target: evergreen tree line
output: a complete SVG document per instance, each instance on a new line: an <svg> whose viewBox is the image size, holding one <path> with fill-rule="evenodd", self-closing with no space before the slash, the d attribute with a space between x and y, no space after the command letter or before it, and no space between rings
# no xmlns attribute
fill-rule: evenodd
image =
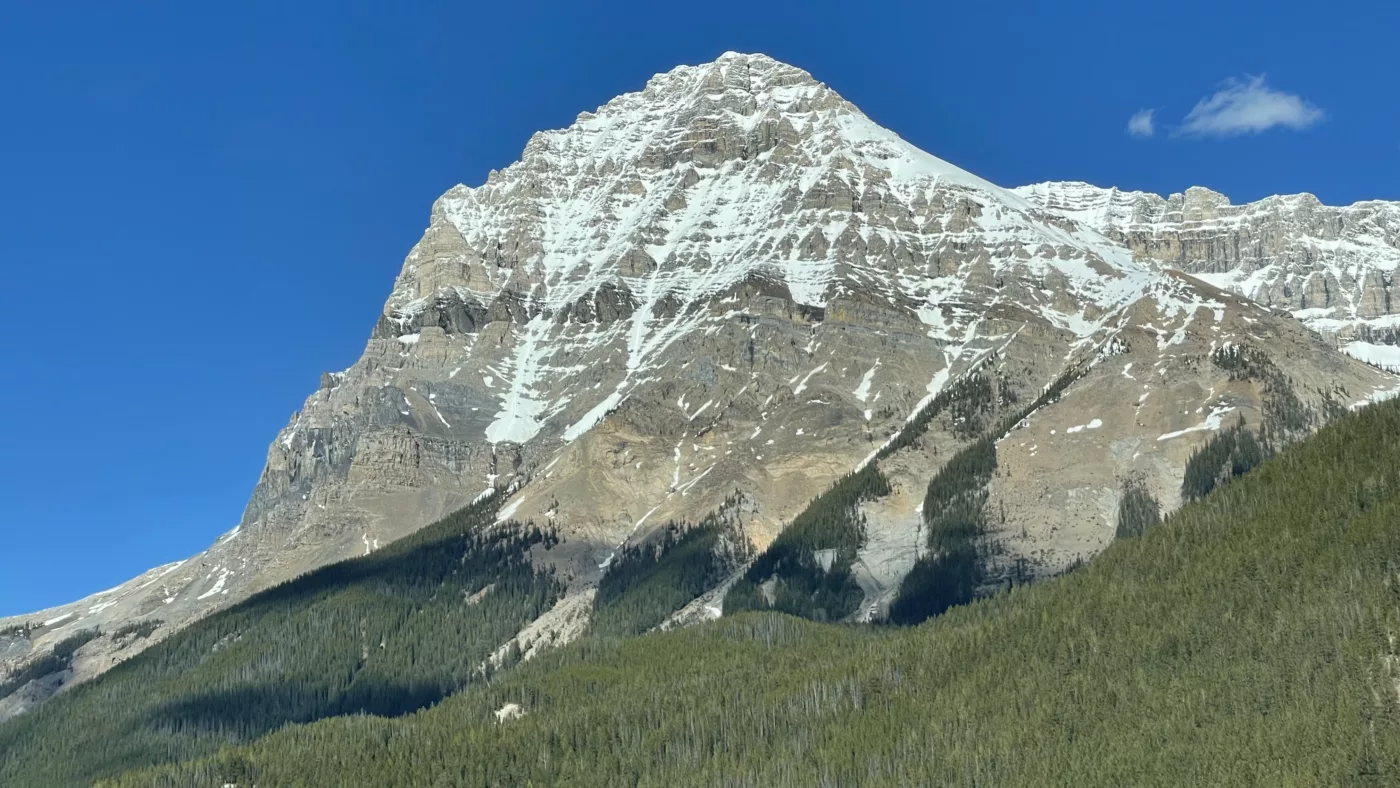
<svg viewBox="0 0 1400 788"><path fill-rule="evenodd" d="M866 539L864 519L859 510L859 502L886 496L891 490L887 479L872 461L860 470L843 476L834 486L811 502L754 561L744 575L732 585L724 600L724 611L728 613L770 608L816 620L839 620L854 613L864 596L851 572L851 567Z"/></svg>
<svg viewBox="0 0 1400 788"><path fill-rule="evenodd" d="M876 461L884 459L919 442L935 419L951 409L955 409L954 422L966 423L970 420L980 420L991 403L990 384L975 365L956 381L937 394L931 401L918 411L894 437L876 455ZM1009 388L1003 388L1003 392L1010 392Z"/></svg>
<svg viewBox="0 0 1400 788"><path fill-rule="evenodd" d="M981 434L986 426L986 421L996 409L997 401L994 396L992 383L985 374L975 373L966 376L950 386L949 415L949 428L953 435L960 440L969 440Z"/></svg>
<svg viewBox="0 0 1400 788"><path fill-rule="evenodd" d="M865 527L859 508L860 502L890 495L889 481L878 468L878 461L917 443L939 415L948 415L948 429L962 439L981 432L998 403L990 378L974 367L927 403L876 455L864 468L839 480L833 487L812 501L729 590L723 603L726 614L745 611L771 609L821 621L840 620L856 612L864 596L850 569L865 541ZM823 551L834 551L834 555L822 555Z"/></svg>
<svg viewBox="0 0 1400 788"><path fill-rule="evenodd" d="M553 785L597 786L1028 785L1117 786L1391 785L1400 780L1400 652L1390 635L1400 630L1400 427L1400 401L1351 414L1131 539L1118 540L1079 571L962 605L917 627L837 627L761 611L640 638L587 638L467 688L429 710L393 719L355 715L293 725L213 754L112 777L107 787L376 785L384 788ZM498 723L493 713L509 702L521 705L523 717Z"/></svg>
<svg viewBox="0 0 1400 788"><path fill-rule="evenodd" d="M12 637L27 638L36 630L40 629L42 626L40 622L35 621L33 622L22 622L18 624L10 626L0 630L0 637Z"/></svg>
<svg viewBox="0 0 1400 788"><path fill-rule="evenodd" d="M720 514L712 514L694 526L673 522L666 525L657 536L641 544L625 546L615 556L599 583L589 631L599 636L626 636L639 635L656 627L693 600L721 583L749 558L751 548L746 537ZM719 511L725 512L738 501L732 497Z"/></svg>
<svg viewBox="0 0 1400 788"><path fill-rule="evenodd" d="M1263 396L1263 422L1260 428L1260 439L1265 445L1281 447L1307 436L1322 421L1315 412L1299 399L1289 378L1262 349L1249 345L1232 344L1214 351L1210 357L1215 365L1228 373L1231 380L1248 380L1260 382ZM1339 411L1334 403L1326 415L1329 419L1341 415L1344 409Z"/></svg>
<svg viewBox="0 0 1400 788"><path fill-rule="evenodd" d="M1269 444L1257 438L1242 419L1234 425L1219 432L1190 456L1184 470L1181 492L1183 501L1193 501L1204 497L1216 488L1248 472L1264 462L1274 451Z"/></svg>
<svg viewBox="0 0 1400 788"><path fill-rule="evenodd" d="M54 645L53 650L30 663L0 684L0 699L8 697L31 681L68 670L71 666L73 654L82 646L99 636L99 630L94 628L80 631L63 639Z"/></svg>
<svg viewBox="0 0 1400 788"><path fill-rule="evenodd" d="M119 641L129 639L133 640L147 638L157 630L164 622L159 619L147 619L142 621L132 622L124 625L112 632L112 639Z"/></svg>
<svg viewBox="0 0 1400 788"><path fill-rule="evenodd" d="M878 469L877 461L916 443L940 414L948 413L948 429L961 439L984 433L984 437L958 452L931 480L923 511L930 546L903 581L890 612L890 621L909 625L971 600L984 579L986 561L979 544L985 527L985 487L996 467L995 440L1038 409L1059 400L1066 388L1085 373L1075 366L1051 383L1032 403L986 427L1000 403L1015 403L1017 398L1009 390L998 395L990 379L975 367L938 395L861 471L845 478L811 504L730 589L723 604L726 613L772 609L816 620L839 620L855 612L864 596L849 570L865 540L859 502L889 495L888 481ZM837 549L830 568L819 563L817 550ZM812 532L845 534L845 538L815 538Z"/></svg>
<svg viewBox="0 0 1400 788"><path fill-rule="evenodd" d="M318 569L190 625L96 679L74 687L0 727L0 786L88 785L95 777L169 761L200 757L290 724L347 714L403 715L434 704L466 685L486 679L483 663L492 651L553 605L560 592L559 582L530 563L529 551L553 547L558 537L533 527L494 526L496 504L488 499L371 554Z"/></svg>
<svg viewBox="0 0 1400 788"><path fill-rule="evenodd" d="M985 545L987 488L997 468L996 441L1014 429L1038 409L1059 400L1065 390L1086 372L1081 367L1072 367L1054 381L1030 405L998 421L990 432L959 451L930 480L923 505L923 518L926 531L927 550L903 579L888 612L888 622L903 625L916 624L974 599L985 581L987 560Z"/></svg>
<svg viewBox="0 0 1400 788"><path fill-rule="evenodd" d="M1144 479L1139 476L1131 476L1122 480L1115 530L1115 538L1122 539L1141 536L1145 531L1161 522L1161 509L1160 504L1147 488Z"/></svg>
<svg viewBox="0 0 1400 788"><path fill-rule="evenodd" d="M983 437L955 455L931 480L924 500L923 517L927 535L927 551L904 578L889 611L889 622L902 625L912 625L942 613L951 607L972 601L985 575L985 560L978 545L985 531L986 487L996 469L995 438Z"/></svg>

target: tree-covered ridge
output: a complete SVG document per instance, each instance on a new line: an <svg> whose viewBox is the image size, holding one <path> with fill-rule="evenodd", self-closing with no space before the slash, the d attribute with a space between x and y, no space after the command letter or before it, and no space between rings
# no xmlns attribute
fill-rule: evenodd
<svg viewBox="0 0 1400 788"><path fill-rule="evenodd" d="M889 481L879 469L877 462L917 443L940 415L948 416L948 429L962 439L981 432L999 404L1015 402L1005 381L1000 403L988 376L974 366L927 404L860 469L843 477L809 504L731 587L724 600L724 613L771 609L821 621L840 620L856 612L864 596L850 570L865 539L865 524L859 509L862 502L890 495Z"/></svg>
<svg viewBox="0 0 1400 788"><path fill-rule="evenodd" d="M1147 488L1145 481L1141 476L1132 476L1122 480L1115 529L1115 538L1122 539L1140 536L1148 529L1161 523L1161 505Z"/></svg>
<svg viewBox="0 0 1400 788"><path fill-rule="evenodd" d="M1267 442L1262 441L1240 421L1221 431L1192 453L1184 469L1181 493L1183 501L1197 500L1206 496L1218 486L1228 483L1231 479L1241 476L1262 463L1274 451Z"/></svg>
<svg viewBox="0 0 1400 788"><path fill-rule="evenodd" d="M0 727L0 786L82 785L100 776L171 760L198 757L228 745L248 741L290 723L303 723L335 715L361 713L395 716L426 707L475 680L481 680L484 657L555 603L560 584L528 562L529 550L552 547L557 538L538 529L494 526L496 505L488 501L470 507L370 555L325 567L269 590L178 632L95 680L78 686Z"/></svg>
<svg viewBox="0 0 1400 788"><path fill-rule="evenodd" d="M890 608L889 620L897 624L915 624L955 606L971 602L983 581L985 561L979 543L985 531L986 487L996 469L995 441L989 437L978 440L955 455L931 480L922 507L927 534L927 550L901 582L900 589Z"/></svg>
<svg viewBox="0 0 1400 788"><path fill-rule="evenodd" d="M1081 571L958 607L920 627L880 629L828 626L767 612L641 638L589 640L552 652L486 685L476 685L430 710L394 720L351 716L290 728L208 759L140 772L110 783L115 786L218 786L232 768L258 786L369 784L381 786L577 785L581 786L1038 785L1117 786L1389 785L1400 779L1400 651L1392 637L1400 628L1400 439L1400 401L1352 414L1132 539L1118 540ZM492 713L508 703L521 704L523 717L497 724Z"/></svg>
<svg viewBox="0 0 1400 788"><path fill-rule="evenodd" d="M897 434L876 452L875 460L882 460L918 443L937 417L951 412L950 430L955 429L961 434L972 435L979 432L985 419L998 402L1005 404L1015 402L1015 396L1009 381L998 379L999 398L994 398L989 380L979 369L979 365L974 365L957 380L940 392L911 418Z"/></svg>
<svg viewBox="0 0 1400 788"><path fill-rule="evenodd" d="M958 380L949 390L948 410L950 431L961 440L968 440L980 435L986 426L986 422L995 411L997 403L990 378L984 374L974 373ZM1010 392L1010 386L1003 385L1000 390Z"/></svg>
<svg viewBox="0 0 1400 788"><path fill-rule="evenodd" d="M624 546L614 557L600 581L590 624L591 633L606 636L626 636L642 634L663 623L669 616L723 581L749 558L751 549L748 540L726 515L739 500L733 496L719 512L708 516L698 524L668 523L658 535L640 544Z"/></svg>
<svg viewBox="0 0 1400 788"><path fill-rule="evenodd" d="M1210 353L1213 365L1228 373L1231 381L1247 380L1258 383L1262 394L1262 422L1256 431L1247 428L1243 418L1217 434L1192 454L1184 470L1181 492L1183 502L1200 499L1217 487L1251 470L1281 448L1306 437L1316 428L1346 415L1347 409L1342 403L1347 397L1346 390L1335 386L1331 390L1319 389L1320 399L1318 410L1306 405L1297 395L1293 382L1263 349L1252 345L1228 344Z"/></svg>
<svg viewBox="0 0 1400 788"><path fill-rule="evenodd" d="M1210 353L1212 364L1229 374L1230 380L1250 380L1260 384L1263 396L1262 408L1264 415L1260 439L1265 446L1281 447L1307 436L1315 427L1344 413L1329 394L1324 399L1325 412L1321 417L1297 396L1292 381L1273 361L1265 351L1252 345L1229 344Z"/></svg>
<svg viewBox="0 0 1400 788"><path fill-rule="evenodd" d="M98 636L100 631L93 629L86 629L73 634L58 642L49 653L32 662L0 684L0 699L9 696L33 680L64 671L71 667L73 654L84 645ZM13 630L15 634L23 633L27 635L31 628L17 629Z"/></svg>
<svg viewBox="0 0 1400 788"><path fill-rule="evenodd" d="M865 524L859 509L859 502L889 495L889 481L872 461L860 470L842 477L832 488L817 498L792 521L731 587L724 600L726 614L769 608L817 620L839 620L855 612L864 595L851 573L851 567L865 541Z"/></svg>
<svg viewBox="0 0 1400 788"><path fill-rule="evenodd" d="M954 455L930 480L923 504L922 515L926 531L927 549L903 579L887 616L891 623L905 625L916 624L974 599L986 580L987 548L985 544L987 487L997 468L996 442L1041 408L1058 401L1068 387L1084 374L1084 369L1075 365L1046 387L1030 405L997 421L990 431ZM990 398L989 388L984 401Z"/></svg>

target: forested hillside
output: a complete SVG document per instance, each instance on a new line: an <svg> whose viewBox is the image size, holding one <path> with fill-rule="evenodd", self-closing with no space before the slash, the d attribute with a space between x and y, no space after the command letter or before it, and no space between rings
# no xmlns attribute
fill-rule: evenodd
<svg viewBox="0 0 1400 788"><path fill-rule="evenodd" d="M794 786L827 785L1384 785L1400 780L1400 615L1400 401L1351 414L1136 536L1126 535L1079 572L964 605L913 628L861 628L814 623L772 612L750 613L682 631L631 638L589 638L468 688L429 710L391 719L362 714L291 726L211 756L132 773L104 783L117 786L260 785L477 786L481 785ZM38 748L7 760L9 783L31 785L38 765L55 752ZM498 722L494 712L514 703L524 716ZM0 728L8 755L16 734Z"/></svg>
<svg viewBox="0 0 1400 788"><path fill-rule="evenodd" d="M210 754L227 745L248 741L288 723L303 723L335 715L362 713L391 717L424 708L477 678L486 656L554 603L559 584L527 562L527 551L552 547L555 537L539 530L492 529L496 506L489 500L467 508L422 531L363 558L332 565L261 594L186 629L107 673L0 727L0 786L78 785L128 769Z"/></svg>
<svg viewBox="0 0 1400 788"><path fill-rule="evenodd" d="M1395 204L1329 209L1311 197L1257 202L1248 217L1217 193L1194 189L1167 199L1068 183L1009 190L914 146L808 72L759 53L726 52L709 62L679 65L597 105L553 108L565 127L541 131L485 180L452 184L425 211L426 227L385 275L382 307L363 314L363 351L320 379L273 438L238 525L192 557L160 566L84 599L0 620L0 719L24 713L257 592L418 531L462 503L492 494L515 522L547 523L567 545L544 560L564 587L545 620L531 622L517 648L527 656L583 633L622 637L738 612L790 614L823 623L920 622L987 593L1072 570L1112 541L1118 490L1135 490L1123 534L1148 529L1154 505L1204 495L1330 420L1336 411L1400 390L1400 378L1359 361L1386 357L1364 326L1395 322L1387 283L1400 260L1382 228L1400 226ZM343 618L328 662L337 676L306 711L299 700L216 741L203 721L122 766L240 743L274 725L352 710L395 711L442 695L409 687L402 702L340 700L365 648L369 675L397 649L362 646L357 619ZM1244 419L1249 423L1200 455L1181 479L1192 449ZM1341 347L1308 328L1320 320L1354 340ZM62 768L87 775L81 735ZM721 531L704 524L733 500L743 501ZM445 616L458 613L431 594L413 604Z"/></svg>
<svg viewBox="0 0 1400 788"><path fill-rule="evenodd" d="M670 522L662 531L659 538L637 545L624 547L615 557L600 580L589 629L592 634L603 636L623 636L640 635L661 624L673 613L723 581L738 568L749 555L751 548L746 539L719 516L711 515L692 527Z"/></svg>
<svg viewBox="0 0 1400 788"><path fill-rule="evenodd" d="M974 368L935 397L873 455L872 461L842 478L812 501L781 533L727 592L723 608L729 613L771 609L819 621L840 620L854 613L864 597L850 569L866 539L866 527L859 510L862 502L891 494L890 483L876 463L921 440L935 419L947 415L949 431L963 441L978 435L995 409L994 387L986 375ZM1056 397L1065 384L1056 384L1052 389ZM1013 417L1009 423L1021 420L1024 412ZM1010 388L1001 384L1003 398ZM1045 396L1026 412L1044 403Z"/></svg>

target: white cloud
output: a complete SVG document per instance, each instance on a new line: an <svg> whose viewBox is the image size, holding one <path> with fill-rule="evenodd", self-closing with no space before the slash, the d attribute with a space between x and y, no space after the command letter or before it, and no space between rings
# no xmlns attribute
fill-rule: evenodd
<svg viewBox="0 0 1400 788"><path fill-rule="evenodd" d="M1223 137L1257 133L1276 127L1283 127L1299 130L1308 128L1322 121L1324 114L1322 110L1296 95L1276 90L1266 85L1264 75L1226 80L1215 94L1201 100L1187 115L1176 133L1192 136L1208 136Z"/></svg>
<svg viewBox="0 0 1400 788"><path fill-rule="evenodd" d="M1130 135L1143 138L1152 137L1155 132L1155 109L1143 109L1131 116L1127 125L1127 130Z"/></svg>

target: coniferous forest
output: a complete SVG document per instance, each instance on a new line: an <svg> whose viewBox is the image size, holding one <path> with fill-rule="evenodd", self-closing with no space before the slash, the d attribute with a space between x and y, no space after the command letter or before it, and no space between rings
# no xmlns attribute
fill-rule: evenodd
<svg viewBox="0 0 1400 788"><path fill-rule="evenodd" d="M730 569L720 544L733 537L720 521L666 528L654 542L619 553L598 592L593 633L525 663L493 671L482 668L488 653L555 601L560 585L526 558L555 544L552 532L494 526L494 506L481 503L367 557L324 568L202 621L113 670L0 727L0 784L145 786L810 785L1125 785L1392 784L1400 775L1400 584L1400 401L1350 414L1290 448L1259 457L1229 430L1198 453L1218 484L1158 523L1156 502L1126 480L1117 542L1079 572L979 599L963 594L946 606L914 587L897 622L928 620L917 626L827 624L787 615L781 602L684 630L642 635ZM926 501L931 556L955 557L977 543L976 501L995 462L995 440L975 440L934 475ZM819 508L802 529L801 556L829 549L833 569L858 531ZM872 494L881 480L872 474L838 483L837 502ZM513 702L524 716L499 722L494 712ZM840 599L798 587L814 605ZM957 573L943 584L962 594Z"/></svg>
<svg viewBox="0 0 1400 788"><path fill-rule="evenodd" d="M865 526L859 510L861 502L889 495L889 481L873 461L843 477L808 505L730 588L723 603L726 613L771 609L819 621L840 620L853 614L864 597L850 570L860 548L866 543ZM948 414L950 432L962 440L979 434L995 406L992 384L985 375L972 369L917 412L904 427L873 455L875 462L918 442L939 415Z"/></svg>
<svg viewBox="0 0 1400 788"><path fill-rule="evenodd" d="M693 628L635 638L587 638L467 688L431 709L395 718L358 714L287 727L245 745L112 778L108 785L375 785L392 786L571 785L1385 785L1400 775L1400 650L1392 638L1400 624L1400 411L1400 401L1350 415L1133 538L1119 540L1081 571L952 609L918 627L853 627L817 623L772 612L747 613ZM519 703L524 716L497 724L493 710Z"/></svg>
<svg viewBox="0 0 1400 788"><path fill-rule="evenodd" d="M495 505L490 500L470 507L370 555L317 570L196 623L95 680L76 687L35 710L0 725L0 786L84 785L101 776L171 760L202 756L292 724L349 713L396 717L429 706L472 682L485 679L482 664L490 652L554 603L559 583L527 562L527 551L552 547L554 535L534 529L494 530ZM67 660L69 649L54 659Z"/></svg>
<svg viewBox="0 0 1400 788"><path fill-rule="evenodd" d="M602 578L595 599L590 631L600 636L623 636L640 635L662 624L668 617L705 592L723 582L749 555L749 545L744 537L719 517L712 515L696 526L668 523L658 537L638 545L624 546L614 558Z"/></svg>

